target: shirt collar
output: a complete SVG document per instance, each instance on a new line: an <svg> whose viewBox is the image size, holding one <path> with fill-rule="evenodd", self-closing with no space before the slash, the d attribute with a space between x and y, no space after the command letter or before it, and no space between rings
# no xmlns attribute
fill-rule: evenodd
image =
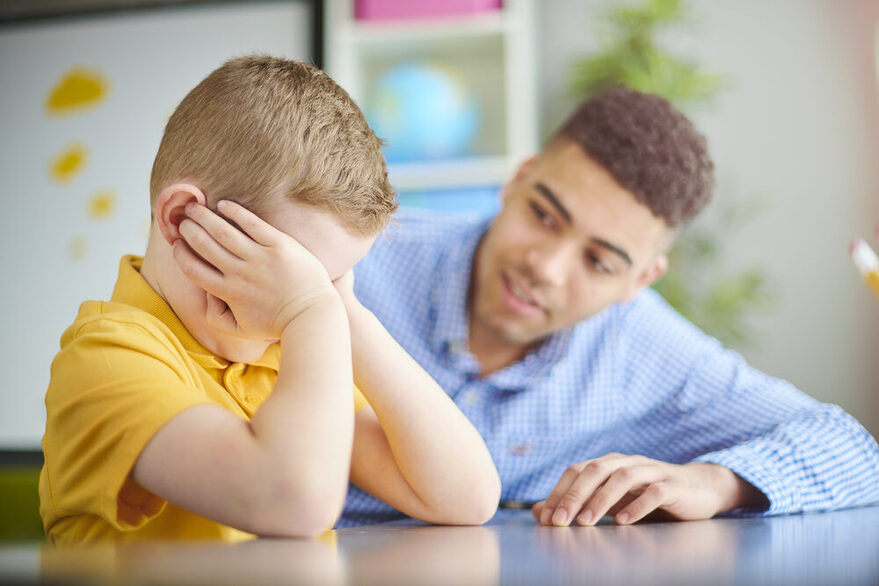
<svg viewBox="0 0 879 586"><path fill-rule="evenodd" d="M452 242L445 249L439 263L438 269L434 274L434 281L431 293L431 303L435 309L435 321L431 341L434 351L451 351L457 353L465 351L468 346L468 314L467 303L474 256L478 245L492 220L486 220L476 225L470 234L465 236L462 246L454 246Z"/></svg>
<svg viewBox="0 0 879 586"><path fill-rule="evenodd" d="M471 233L464 237L463 244L456 246L457 241L448 243L440 259L431 291L431 303L434 309L435 318L431 335L431 345L436 353L447 356L451 355L451 360L457 363L457 368L462 369L474 376L478 371L478 362L467 349L469 344L468 309L467 304L474 257L479 243L493 221L489 219L475 225ZM521 360L488 376L486 380L505 390L518 391L533 385L536 380L549 374L551 370L567 353L573 330L569 328L552 335L532 350Z"/></svg>
<svg viewBox="0 0 879 586"><path fill-rule="evenodd" d="M127 255L121 259L117 281L110 300L138 308L157 318L168 327L190 356L204 368L226 369L232 362L215 355L204 347L192 336L167 303L149 284L140 273L143 257ZM254 365L263 366L277 370L280 362L280 344L272 344L258 361L254 361Z"/></svg>

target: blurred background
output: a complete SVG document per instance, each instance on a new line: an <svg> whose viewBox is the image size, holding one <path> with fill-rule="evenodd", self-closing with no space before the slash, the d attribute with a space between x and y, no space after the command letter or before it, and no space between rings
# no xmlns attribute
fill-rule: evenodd
<svg viewBox="0 0 879 586"><path fill-rule="evenodd" d="M227 58L258 51L313 62L326 69L357 100L385 145L391 176L402 205L487 214L499 209L498 190L520 162L535 152L577 103L607 83L621 82L665 95L681 107L707 136L719 177L714 202L675 247L672 271L657 287L686 316L742 353L756 367L790 381L819 400L840 404L877 436L879 424L879 307L848 258L848 242L861 235L876 248L879 213L879 3L874 0L741 0L734 2L659 0L458 0L410 2L399 0L260 1L7 0L0 5L0 186L4 203L0 236L0 354L8 365L0 395L0 451L38 451L44 423L43 398L59 337L84 299L107 299L112 289L120 255L144 251L149 221L149 174L165 121L184 94Z"/></svg>

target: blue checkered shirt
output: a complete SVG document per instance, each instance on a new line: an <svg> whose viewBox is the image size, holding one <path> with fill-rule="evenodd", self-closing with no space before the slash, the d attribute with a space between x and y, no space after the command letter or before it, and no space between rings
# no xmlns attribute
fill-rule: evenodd
<svg viewBox="0 0 879 586"><path fill-rule="evenodd" d="M520 360L481 379L476 358L468 352L467 294L474 251L490 220L466 215L405 210L355 269L355 292L363 304L372 310L401 345L427 370L483 435L502 480L502 500L535 501L546 498L567 466L612 452L638 454L670 463L711 462L728 467L763 492L771 503L767 511L743 511L739 514L771 514L830 509L879 502L879 447L868 432L838 406L817 402L788 383L753 369L738 355L682 318L654 290L645 290L632 301L614 305L570 329L555 334ZM391 520L404 515L352 485L338 527Z"/></svg>

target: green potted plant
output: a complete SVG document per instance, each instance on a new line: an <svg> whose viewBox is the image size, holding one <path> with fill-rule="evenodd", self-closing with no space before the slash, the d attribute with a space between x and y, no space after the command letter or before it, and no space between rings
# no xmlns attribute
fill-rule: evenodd
<svg viewBox="0 0 879 586"><path fill-rule="evenodd" d="M723 77L705 70L699 63L675 55L662 47L657 39L659 31L693 20L685 0L645 0L635 4L613 4L600 23L600 50L573 63L569 86L578 99L584 99L606 87L621 84L640 91L662 95L684 111L709 104L724 85ZM740 347L754 345L754 335L747 323L747 315L766 307L771 300L764 272L758 266L730 273L722 265L722 243L725 237L749 219L755 211L751 205L713 204L713 211L717 217L711 228L695 225L686 229L669 253L670 270L654 287L677 310L705 331L728 344Z"/></svg>

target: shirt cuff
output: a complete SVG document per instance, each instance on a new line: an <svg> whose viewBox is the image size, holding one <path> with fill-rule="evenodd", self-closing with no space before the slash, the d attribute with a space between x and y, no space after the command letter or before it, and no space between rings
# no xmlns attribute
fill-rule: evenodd
<svg viewBox="0 0 879 586"><path fill-rule="evenodd" d="M762 492L769 501L769 507L764 510L750 508L734 509L725 513L725 515L746 516L758 516L783 514L800 510L796 489L781 472L781 468L765 455L746 443L735 447L702 455L691 461L711 463L726 467Z"/></svg>

